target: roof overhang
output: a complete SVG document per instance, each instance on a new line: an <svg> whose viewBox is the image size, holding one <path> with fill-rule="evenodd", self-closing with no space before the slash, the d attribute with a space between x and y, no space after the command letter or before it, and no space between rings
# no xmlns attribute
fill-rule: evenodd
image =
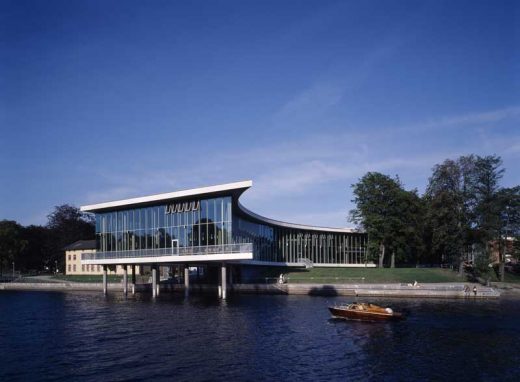
<svg viewBox="0 0 520 382"><path fill-rule="evenodd" d="M243 181L205 187L204 187L165 193L146 196L101 203L89 205L81 206L79 210L86 212L96 212L107 211L124 207L133 207L151 205L164 201L169 201L179 199L184 199L195 196L214 197L221 195L232 195L238 197L246 190L252 186L252 180Z"/></svg>
<svg viewBox="0 0 520 382"><path fill-rule="evenodd" d="M264 217L253 212L244 207L237 199L237 205L241 212L245 215L260 223L264 223L280 227L296 229L314 231L328 232L343 233L363 233L357 229L347 228L335 228L314 226L292 223L285 222L272 219Z"/></svg>

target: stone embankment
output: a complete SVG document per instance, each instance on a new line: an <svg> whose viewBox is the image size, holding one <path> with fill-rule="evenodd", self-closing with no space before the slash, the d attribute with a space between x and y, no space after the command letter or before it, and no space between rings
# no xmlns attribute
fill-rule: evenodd
<svg viewBox="0 0 520 382"><path fill-rule="evenodd" d="M406 284L268 284L264 285L260 284L254 285L247 284L235 285L233 289L245 293L263 293L296 294L338 296L391 297L445 298L466 298L470 297L485 298L496 298L501 295L496 289L478 284L450 283L427 283L414 285Z"/></svg>
<svg viewBox="0 0 520 382"><path fill-rule="evenodd" d="M500 294L497 289L478 284L458 283L423 283L414 285L406 284L235 284L229 287L229 291L237 293L280 294L303 295L344 296L383 297L447 298L498 298ZM102 291L102 283L57 282L47 283L22 283L12 282L0 284L0 290L55 290ZM189 291L213 293L217 289L217 285L207 285L192 284ZM184 285L161 283L161 291L169 291L180 292L184 291ZM122 283L108 283L108 291L122 292ZM143 292L151 290L151 285L145 284L136 284L136 292Z"/></svg>
<svg viewBox="0 0 520 382"><path fill-rule="evenodd" d="M66 282L38 282L34 283L24 282L11 282L9 283L0 283L0 290L35 290L50 291L54 290L59 291L67 290L90 291L102 291L103 289L102 283L88 283ZM122 290L122 283L108 283L108 290Z"/></svg>

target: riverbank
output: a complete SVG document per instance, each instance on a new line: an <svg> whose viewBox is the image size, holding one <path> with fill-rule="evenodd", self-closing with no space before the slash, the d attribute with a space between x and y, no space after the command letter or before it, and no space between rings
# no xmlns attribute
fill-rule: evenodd
<svg viewBox="0 0 520 382"><path fill-rule="evenodd" d="M385 297L450 298L497 298L501 296L498 289L477 284L461 283L428 283L406 284L398 283L376 284L356 284L288 283L282 284L273 283L269 284L235 284L228 287L231 293L250 294L276 294L299 295L334 296ZM0 290L20 290L65 291L69 290L82 291L102 291L102 283L94 283L58 282L47 283L43 282L33 283L21 283L14 282L0 284ZM217 293L217 286L205 284L192 284L189 292L198 293ZM160 283L161 292L184 292L184 285L168 283ZM122 293L122 283L108 283L108 292ZM136 284L136 292L151 292L151 284Z"/></svg>

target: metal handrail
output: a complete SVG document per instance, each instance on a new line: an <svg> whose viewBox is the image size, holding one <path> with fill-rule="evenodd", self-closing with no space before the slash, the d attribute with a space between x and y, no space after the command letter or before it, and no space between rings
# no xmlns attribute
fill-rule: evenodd
<svg viewBox="0 0 520 382"><path fill-rule="evenodd" d="M238 244L230 244L203 246L179 247L166 248L148 249L129 250L123 251L107 251L81 254L81 260L99 260L112 259L129 258L152 257L175 256L202 255L237 253L252 253L253 247L252 243L240 243Z"/></svg>

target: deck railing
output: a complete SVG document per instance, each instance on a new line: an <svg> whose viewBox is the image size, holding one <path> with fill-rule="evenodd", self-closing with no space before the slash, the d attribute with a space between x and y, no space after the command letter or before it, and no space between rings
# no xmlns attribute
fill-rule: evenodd
<svg viewBox="0 0 520 382"><path fill-rule="evenodd" d="M253 249L252 243L241 243L239 244L232 244L201 246L179 247L166 248L145 249L118 251L109 251L90 253L83 253L81 256L81 260L105 260L114 259L137 258L153 257L176 256L205 255L225 254L246 253L252 253Z"/></svg>

